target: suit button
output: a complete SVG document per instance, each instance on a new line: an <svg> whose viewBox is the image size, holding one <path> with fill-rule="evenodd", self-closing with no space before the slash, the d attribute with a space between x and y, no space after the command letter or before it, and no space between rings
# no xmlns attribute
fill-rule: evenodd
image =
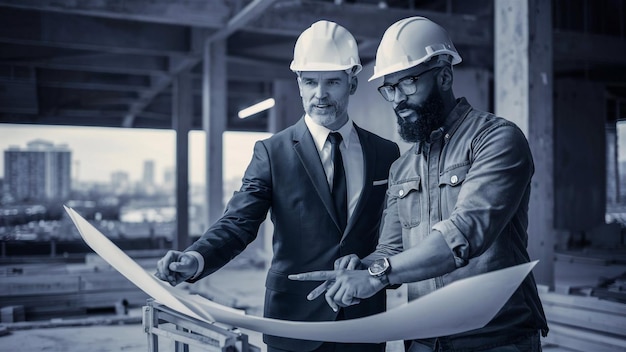
<svg viewBox="0 0 626 352"><path fill-rule="evenodd" d="M403 196L404 194L404 190L399 190L399 196Z"/></svg>
<svg viewBox="0 0 626 352"><path fill-rule="evenodd" d="M452 184L456 184L458 181L458 177L455 175L453 175L450 180Z"/></svg>

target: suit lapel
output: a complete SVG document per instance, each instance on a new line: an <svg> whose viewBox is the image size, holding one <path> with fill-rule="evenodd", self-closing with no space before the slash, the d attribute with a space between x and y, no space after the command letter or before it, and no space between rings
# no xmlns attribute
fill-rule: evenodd
<svg viewBox="0 0 626 352"><path fill-rule="evenodd" d="M363 164L364 180L363 187L361 191L361 194L354 212L350 218L343 236L345 238L348 233L350 232L361 217L370 194L372 187L374 175L374 170L376 163L376 151L375 146L373 146L366 132L355 124L354 125L357 132L362 149L364 165Z"/></svg>
<svg viewBox="0 0 626 352"><path fill-rule="evenodd" d="M340 226L336 216L330 190L322 164L316 147L312 137L303 119L300 119L295 126L293 138L294 143L293 147L309 177L318 195L321 199L327 211L330 215L338 228Z"/></svg>

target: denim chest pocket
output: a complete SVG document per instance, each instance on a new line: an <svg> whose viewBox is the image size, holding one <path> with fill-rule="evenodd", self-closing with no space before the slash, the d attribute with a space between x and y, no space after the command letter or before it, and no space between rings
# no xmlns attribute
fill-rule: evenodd
<svg viewBox="0 0 626 352"><path fill-rule="evenodd" d="M454 207L457 202L460 191L471 165L468 160L468 162L456 165L445 170L439 177L439 186L441 194L442 214L442 218L447 218L454 209Z"/></svg>
<svg viewBox="0 0 626 352"><path fill-rule="evenodd" d="M419 175L417 177L390 186L388 192L390 197L397 198L397 203L399 219L401 224L404 228L410 228L419 225L421 218L421 205L422 189Z"/></svg>

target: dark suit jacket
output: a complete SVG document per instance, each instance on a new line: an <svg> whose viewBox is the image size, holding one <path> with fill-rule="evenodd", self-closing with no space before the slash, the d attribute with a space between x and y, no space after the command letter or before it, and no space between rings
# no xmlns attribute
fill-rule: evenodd
<svg viewBox="0 0 626 352"><path fill-rule="evenodd" d="M245 173L241 189L233 195L226 208L224 215L204 233L202 237L187 249L199 252L205 259L205 270L197 279L204 277L217 270L242 251L256 238L259 227L271 208L271 219L274 225L273 246L274 255L267 275L264 315L270 318L299 321L333 321L338 316L327 304L323 296L313 301L308 301L305 296L320 283L290 281L287 275L302 272L332 269L334 261L341 256L354 253L362 258L375 250L378 240L380 219L384 207L387 184L373 185L374 181L387 180L390 166L399 156L398 145L362 129L355 125L364 155L364 186L360 199L344 233L340 232L334 210L330 191L322 165L312 137L302 118L297 123L267 139L255 144L253 157ZM357 305L343 309L346 319L361 317L385 311L385 290ZM321 342L297 340L265 335L264 340L268 345L283 349L298 351L309 351L318 347Z"/></svg>

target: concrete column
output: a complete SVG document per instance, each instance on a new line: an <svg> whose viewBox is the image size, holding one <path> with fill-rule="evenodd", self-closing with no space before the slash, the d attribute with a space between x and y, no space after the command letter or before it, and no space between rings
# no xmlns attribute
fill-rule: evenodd
<svg viewBox="0 0 626 352"><path fill-rule="evenodd" d="M295 73L293 79L278 79L273 81L273 97L275 100L275 105L269 112L268 131L272 133L276 133L297 122L304 115L302 100L299 94L296 76Z"/></svg>
<svg viewBox="0 0 626 352"><path fill-rule="evenodd" d="M535 172L532 182L532 188L529 211L529 238L528 249L531 259L539 259L540 263L533 271L538 283L552 287L554 283L554 270L553 266L555 233L554 226L554 153L553 136L554 130L552 93L553 95L551 2L540 0L495 0L494 8L495 99L495 113L516 123L525 133L529 141L535 164Z"/></svg>
<svg viewBox="0 0 626 352"><path fill-rule="evenodd" d="M213 41L204 44L203 77L202 98L203 110L202 116L203 128L206 135L206 163L207 167L206 178L206 192L208 215L208 223L213 224L223 213L224 208L223 197L223 133L226 129L227 113L227 85L226 44L224 40Z"/></svg>
<svg viewBox="0 0 626 352"><path fill-rule="evenodd" d="M174 249L181 250L187 247L189 243L189 168L188 144L193 115L193 96L191 80L189 70L185 70L178 75L174 81L173 108L173 128L176 133L176 209L177 213L176 234L173 245Z"/></svg>
<svg viewBox="0 0 626 352"><path fill-rule="evenodd" d="M619 204L620 198L619 166L618 161L618 151L617 128L616 120L611 119L605 123L606 146L607 156L606 160L607 180L607 206L615 206Z"/></svg>

